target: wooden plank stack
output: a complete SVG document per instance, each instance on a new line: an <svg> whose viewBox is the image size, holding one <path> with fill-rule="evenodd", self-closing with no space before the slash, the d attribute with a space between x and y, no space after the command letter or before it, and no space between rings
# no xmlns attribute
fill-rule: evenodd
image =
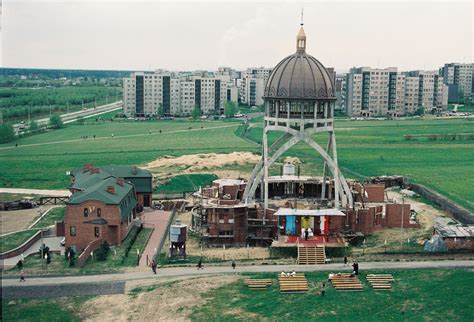
<svg viewBox="0 0 474 322"><path fill-rule="evenodd" d="M367 276L367 280L374 290L391 290L392 288L392 283L394 280L393 276L390 274L368 274Z"/></svg>
<svg viewBox="0 0 474 322"><path fill-rule="evenodd" d="M268 287L272 285L272 280L270 279L245 279L244 281L245 285L247 285L249 289L254 290L266 290L267 288Z"/></svg>
<svg viewBox="0 0 474 322"><path fill-rule="evenodd" d="M307 292L309 288L308 283L304 275L305 274L297 274L294 276L287 276L279 275L278 277L280 289L280 292L287 293L296 293Z"/></svg>
<svg viewBox="0 0 474 322"><path fill-rule="evenodd" d="M331 279L331 282L334 287L337 291L361 291L363 290L363 286L357 276L351 276L351 274L341 273L343 274L339 273L338 274L334 274Z"/></svg>

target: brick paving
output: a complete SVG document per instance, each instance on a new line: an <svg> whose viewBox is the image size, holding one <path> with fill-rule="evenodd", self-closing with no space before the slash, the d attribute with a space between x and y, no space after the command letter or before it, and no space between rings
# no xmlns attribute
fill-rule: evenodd
<svg viewBox="0 0 474 322"><path fill-rule="evenodd" d="M147 254L150 262L156 251L156 250L160 243L162 238L167 237L164 234L166 230L170 216L171 216L171 211L155 210L146 210L144 214L141 217L144 223L146 228L154 227L153 232L148 242L140 259L139 266L142 267L147 267Z"/></svg>

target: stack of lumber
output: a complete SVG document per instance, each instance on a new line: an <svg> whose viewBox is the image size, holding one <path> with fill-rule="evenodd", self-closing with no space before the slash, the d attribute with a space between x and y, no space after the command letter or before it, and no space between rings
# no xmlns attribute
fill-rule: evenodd
<svg viewBox="0 0 474 322"><path fill-rule="evenodd" d="M334 274L331 278L331 282L334 287L337 291L362 291L363 287L359 280L357 276L353 276L353 277L349 274Z"/></svg>
<svg viewBox="0 0 474 322"><path fill-rule="evenodd" d="M288 276L290 277L279 275L278 277L280 288L280 292L289 293L294 293L307 292L309 288L308 283L304 275L305 274L298 274L294 276Z"/></svg>
<svg viewBox="0 0 474 322"><path fill-rule="evenodd" d="M367 280L374 290L391 290L392 288L392 283L394 280L393 276L390 274L368 274L367 276Z"/></svg>
<svg viewBox="0 0 474 322"><path fill-rule="evenodd" d="M244 281L245 285L247 285L249 289L254 290L266 290L268 286L271 286L272 284L272 280L270 279L245 279Z"/></svg>

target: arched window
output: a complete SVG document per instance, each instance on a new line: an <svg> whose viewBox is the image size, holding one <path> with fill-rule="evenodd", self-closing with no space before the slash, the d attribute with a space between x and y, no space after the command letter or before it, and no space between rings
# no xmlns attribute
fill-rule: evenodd
<svg viewBox="0 0 474 322"><path fill-rule="evenodd" d="M83 212L84 216L84 217L88 217L89 211L89 209L88 208L84 208Z"/></svg>

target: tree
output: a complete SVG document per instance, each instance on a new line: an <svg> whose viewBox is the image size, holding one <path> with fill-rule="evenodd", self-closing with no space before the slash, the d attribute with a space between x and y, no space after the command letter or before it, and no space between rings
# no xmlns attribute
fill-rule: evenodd
<svg viewBox="0 0 474 322"><path fill-rule="evenodd" d="M15 135L14 130L12 125L8 123L4 123L6 124L0 124L0 143L5 143L13 141L15 139Z"/></svg>
<svg viewBox="0 0 474 322"><path fill-rule="evenodd" d="M159 117L163 117L164 115L164 110L163 105L164 104L160 103L158 109L158 115Z"/></svg>
<svg viewBox="0 0 474 322"><path fill-rule="evenodd" d="M195 119L199 118L202 114L201 109L196 105L193 111L192 112L192 117Z"/></svg>
<svg viewBox="0 0 474 322"><path fill-rule="evenodd" d="M224 109L224 113L227 118L230 118L234 116L238 110L238 109L237 105L233 102L231 101L227 101L225 104Z"/></svg>
<svg viewBox="0 0 474 322"><path fill-rule="evenodd" d="M29 126L29 130L31 133L35 133L35 132L39 131L39 127L37 123L38 122L32 121L31 121Z"/></svg>
<svg viewBox="0 0 474 322"><path fill-rule="evenodd" d="M49 124L52 128L58 129L63 127L63 123L61 118L59 114L54 114L54 115L50 117Z"/></svg>

